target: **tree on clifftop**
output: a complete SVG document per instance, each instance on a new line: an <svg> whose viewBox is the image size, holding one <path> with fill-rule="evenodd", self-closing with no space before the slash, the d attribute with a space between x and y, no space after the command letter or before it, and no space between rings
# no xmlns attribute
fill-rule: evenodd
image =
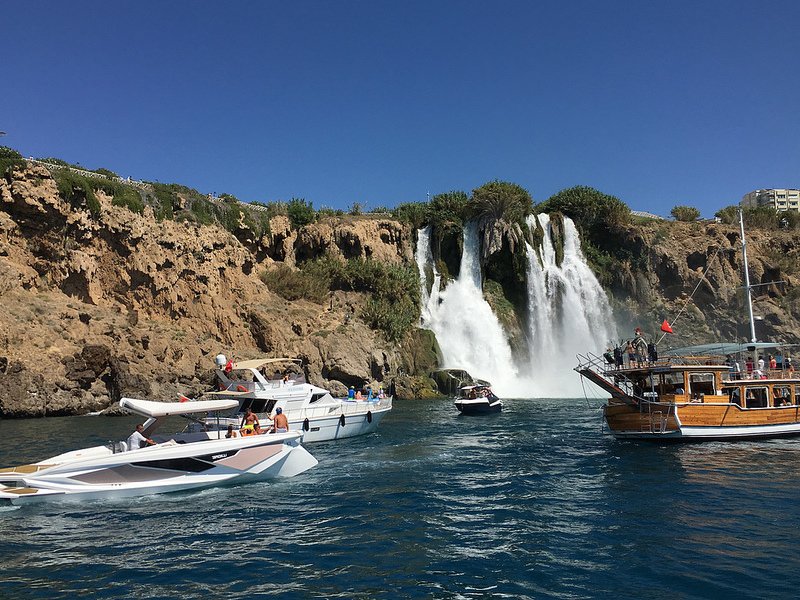
<svg viewBox="0 0 800 600"><path fill-rule="evenodd" d="M560 191L536 207L537 212L560 212L574 221L581 232L589 238L602 238L609 232L618 232L622 226L628 223L631 215L630 208L623 202L617 198L587 186L577 186Z"/></svg>
<svg viewBox="0 0 800 600"><path fill-rule="evenodd" d="M676 206L671 210L671 214L677 221L690 222L695 222L700 216L700 211L694 207L684 206Z"/></svg>
<svg viewBox="0 0 800 600"><path fill-rule="evenodd" d="M476 221L479 232L482 236L482 257L484 261L487 257L501 249L503 239L507 239L512 255L515 248L523 239L522 229L525 218L532 210L532 199L529 192L517 184L495 180L473 190L472 198L467 207L470 217Z"/></svg>

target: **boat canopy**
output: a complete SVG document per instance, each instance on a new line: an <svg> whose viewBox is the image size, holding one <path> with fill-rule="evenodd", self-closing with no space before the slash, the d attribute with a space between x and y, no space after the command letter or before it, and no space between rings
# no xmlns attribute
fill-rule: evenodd
<svg viewBox="0 0 800 600"><path fill-rule="evenodd" d="M265 365L279 363L292 362L298 364L302 363L300 359L292 358L265 358L255 359L235 362L231 365L233 369L257 369Z"/></svg>
<svg viewBox="0 0 800 600"><path fill-rule="evenodd" d="M756 350L774 348L788 347L790 345L781 343L769 342L758 342L754 343L717 343L698 345L660 351L663 356L704 355L723 355L751 352Z"/></svg>
<svg viewBox="0 0 800 600"><path fill-rule="evenodd" d="M180 402L160 402L143 400L131 398L122 398L119 403L121 407L138 414L151 418L185 414L228 410L239 406L239 402L235 400L215 400Z"/></svg>

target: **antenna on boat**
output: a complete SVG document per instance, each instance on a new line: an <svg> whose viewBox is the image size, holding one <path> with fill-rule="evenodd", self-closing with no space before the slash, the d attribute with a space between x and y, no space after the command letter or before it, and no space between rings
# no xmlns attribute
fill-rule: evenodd
<svg viewBox="0 0 800 600"><path fill-rule="evenodd" d="M751 339L751 343L755 344L757 341L756 337L752 304L752 289L750 284L746 245L746 241L744 232L743 215L743 211L740 206L739 210L740 230L741 235L743 259L743 265L747 303L749 318Z"/></svg>

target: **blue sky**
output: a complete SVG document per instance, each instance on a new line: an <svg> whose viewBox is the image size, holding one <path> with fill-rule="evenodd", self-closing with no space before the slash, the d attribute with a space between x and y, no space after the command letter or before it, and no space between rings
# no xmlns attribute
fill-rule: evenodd
<svg viewBox="0 0 800 600"><path fill-rule="evenodd" d="M473 189L494 178L521 184L539 201L568 186L587 185L619 197L632 208L667 215L675 204L695 205L707 217L757 187L800 187L800 2L792 1L429 1L156 2L148 1L48 2L8 2L2 9L0 129L8 133L0 141L31 157L54 156L92 168L104 167L133 178L186 184L203 192L230 193L248 202L304 198L318 207L348 208L357 201L368 209L426 199L426 193Z"/></svg>

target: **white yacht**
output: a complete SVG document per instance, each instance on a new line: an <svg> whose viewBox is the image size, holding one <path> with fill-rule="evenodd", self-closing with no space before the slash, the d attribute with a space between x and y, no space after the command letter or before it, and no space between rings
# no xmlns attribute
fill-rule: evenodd
<svg viewBox="0 0 800 600"><path fill-rule="evenodd" d="M0 469L0 503L22 504L55 500L137 496L208 487L233 482L295 476L315 466L318 461L300 445L301 432L294 432L226 438L224 431L186 431L170 436L158 436L153 433L166 417L181 415L196 423L200 414L210 422L209 413L232 410L238 402L226 400L166 403L124 398L119 403L123 408L147 418L142 434L156 443L142 448L129 448L124 441L72 451L31 464Z"/></svg>
<svg viewBox="0 0 800 600"><path fill-rule="evenodd" d="M212 427L226 428L230 423L237 429L242 423L242 415L248 408L258 415L262 427L268 427L278 408L287 416L290 431L302 432L304 443L333 440L361 435L374 432L383 418L392 408L392 397L381 392L367 391L363 398L334 398L328 390L308 383L300 376L292 377L278 373L270 376L268 370L290 363L299 364L299 359L283 358L264 358L234 362L219 354L215 359L219 390L205 393L203 397L237 400L237 415L211 424Z"/></svg>

